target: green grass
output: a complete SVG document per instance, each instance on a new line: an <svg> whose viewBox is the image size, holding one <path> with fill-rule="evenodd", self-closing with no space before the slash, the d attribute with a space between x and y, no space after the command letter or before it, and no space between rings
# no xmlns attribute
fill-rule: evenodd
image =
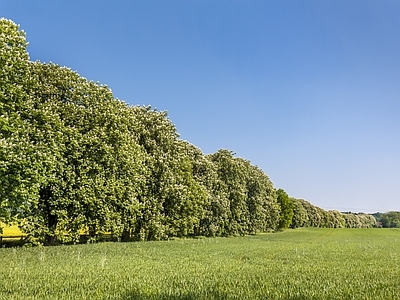
<svg viewBox="0 0 400 300"><path fill-rule="evenodd" d="M105 243L70 246L0 249L0 299L293 299L400 299L400 231L387 229L311 229L307 228L271 234L233 238L190 239L159 242L131 243Z"/></svg>

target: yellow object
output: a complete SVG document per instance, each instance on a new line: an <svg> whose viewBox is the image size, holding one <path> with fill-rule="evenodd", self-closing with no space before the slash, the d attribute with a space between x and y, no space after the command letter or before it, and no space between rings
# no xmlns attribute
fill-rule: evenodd
<svg viewBox="0 0 400 300"><path fill-rule="evenodd" d="M2 223L1 225L3 228L3 234L0 234L0 236L22 236L23 234L16 225L10 226L4 226L4 228Z"/></svg>

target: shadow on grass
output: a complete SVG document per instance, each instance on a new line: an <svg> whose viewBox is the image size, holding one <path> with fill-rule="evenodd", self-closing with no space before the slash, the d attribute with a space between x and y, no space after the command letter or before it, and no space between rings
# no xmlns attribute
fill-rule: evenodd
<svg viewBox="0 0 400 300"><path fill-rule="evenodd" d="M182 294L173 294L169 293L159 294L147 295L141 292L133 291L134 292L129 292L120 299L123 300L134 300L132 299L139 300L160 300L183 300L206 299L231 299L233 298L228 296L228 295L218 291L206 291L198 293L199 292L189 292Z"/></svg>
<svg viewBox="0 0 400 300"><path fill-rule="evenodd" d="M8 248L21 247L25 245L27 243L22 239L2 239L0 243L0 248Z"/></svg>
<svg viewBox="0 0 400 300"><path fill-rule="evenodd" d="M210 299L214 300L219 299L271 299L294 300L318 300L314 298L300 295L298 296L271 298L267 296L257 297L255 298L250 296L246 297L240 296L233 294L229 294L215 290L199 292L190 292L182 294L166 294L168 293L153 295L147 295L140 292L129 292L119 300L157 300L197 300L202 299L206 300Z"/></svg>

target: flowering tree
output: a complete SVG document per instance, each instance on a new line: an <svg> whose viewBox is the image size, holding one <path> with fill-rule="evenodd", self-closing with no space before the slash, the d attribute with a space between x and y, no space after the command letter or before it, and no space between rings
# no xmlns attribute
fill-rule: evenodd
<svg viewBox="0 0 400 300"><path fill-rule="evenodd" d="M30 142L29 136L30 132L30 125L28 120L30 97L25 88L29 83L29 57L26 50L27 44L25 37L25 33L19 30L19 26L10 20L0 19L0 188L0 222L6 223L18 221L21 210L31 206L37 196L40 183L44 178L41 174L37 159L38 155L34 150L34 146Z"/></svg>
<svg viewBox="0 0 400 300"><path fill-rule="evenodd" d="M138 197L141 205L140 216L137 221L135 234L140 240L162 239L171 236L183 236L194 234L199 224L206 198L205 192L200 185L193 177L193 165L188 152L187 144L179 139L176 128L168 118L166 112L160 112L147 107L130 107L136 118L137 128L136 134L140 145L146 153L146 165L149 171L146 181L146 190Z"/></svg>
<svg viewBox="0 0 400 300"><path fill-rule="evenodd" d="M69 69L50 64L35 63L30 64L31 73L35 83L30 89L30 93L35 97L33 102L31 128L35 129L36 134L32 136L36 144L47 145L47 156L53 164L47 167L49 172L39 189L38 205L26 211L24 231L40 238L44 233L49 244L55 238L63 240L77 239L80 231L87 230L92 237L105 232L110 232L118 236L130 231L134 226L139 208L138 195L143 191L146 173L144 162L145 154L137 142L137 138L131 130L134 119L127 105L113 98L111 91L107 87L88 81Z"/></svg>
<svg viewBox="0 0 400 300"><path fill-rule="evenodd" d="M299 200L295 198L291 198L291 199L293 206L293 214L292 221L290 227L294 229L295 228L303 227L308 225L309 224L308 213L307 211Z"/></svg>
<svg viewBox="0 0 400 300"><path fill-rule="evenodd" d="M47 243L76 241L83 230L93 238L106 232L126 240L132 237L143 240L165 239L171 236L205 235L212 236L243 235L290 227L313 226L318 227L373 226L375 218L367 215L344 215L336 211L327 212L303 200L290 199L282 189L276 191L267 175L247 160L235 157L233 151L221 150L205 156L196 146L180 139L174 124L170 121L166 112L160 112L149 107L130 106L114 97L107 86L92 82L67 68L56 65L29 61L25 35L13 21L0 18L0 224L16 223L33 241Z"/></svg>

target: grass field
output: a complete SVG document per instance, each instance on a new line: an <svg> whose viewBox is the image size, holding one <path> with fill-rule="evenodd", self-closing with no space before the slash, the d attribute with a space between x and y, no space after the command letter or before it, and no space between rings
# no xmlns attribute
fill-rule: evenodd
<svg viewBox="0 0 400 300"><path fill-rule="evenodd" d="M232 238L189 239L158 242L132 243L105 243L68 246L25 248L0 248L0 299L275 299L400 299L400 231L387 229L318 229L306 228L278 233Z"/></svg>

